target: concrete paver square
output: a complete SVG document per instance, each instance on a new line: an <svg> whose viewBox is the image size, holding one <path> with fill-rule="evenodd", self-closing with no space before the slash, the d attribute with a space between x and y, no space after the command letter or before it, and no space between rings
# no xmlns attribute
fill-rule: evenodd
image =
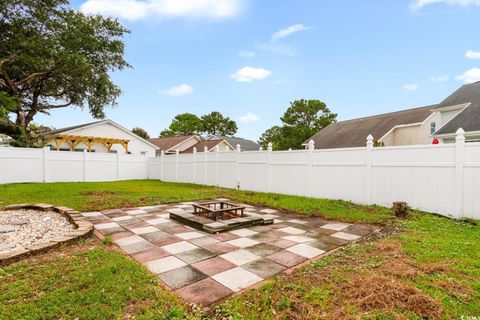
<svg viewBox="0 0 480 320"><path fill-rule="evenodd" d="M322 254L326 252L325 251L308 245L303 243L287 248L286 250L299 255L307 258L310 259Z"/></svg>
<svg viewBox="0 0 480 320"><path fill-rule="evenodd" d="M193 250L182 252L175 255L183 261L189 264L190 264L210 258L216 255L206 249L200 248L198 248Z"/></svg>
<svg viewBox="0 0 480 320"><path fill-rule="evenodd" d="M259 244L252 246L248 248L248 251L253 253L259 256L264 257L279 251L281 250L279 247L272 245L264 243L259 243Z"/></svg>
<svg viewBox="0 0 480 320"><path fill-rule="evenodd" d="M303 236L293 235L292 236L288 236L282 237L283 239L291 241L298 243L302 243L311 241L315 240L315 239Z"/></svg>
<svg viewBox="0 0 480 320"><path fill-rule="evenodd" d="M361 238L361 236L356 235L340 231L332 234L329 236L345 240L354 241L352 240L357 240Z"/></svg>
<svg viewBox="0 0 480 320"><path fill-rule="evenodd" d="M236 267L236 265L220 257L216 257L205 260L192 264L192 266L209 276L212 276L219 273Z"/></svg>
<svg viewBox="0 0 480 320"><path fill-rule="evenodd" d="M166 257L151 261L145 263L145 266L152 272L156 274L158 274L182 267L186 265L184 262L177 258L173 256L169 256L167 257Z"/></svg>
<svg viewBox="0 0 480 320"><path fill-rule="evenodd" d="M279 231L290 234L295 235L297 235L305 233L307 231L293 227L284 227L277 230Z"/></svg>
<svg viewBox="0 0 480 320"><path fill-rule="evenodd" d="M175 291L187 302L200 304L204 306L207 306L215 302L228 296L234 292L214 280L210 278L205 279L189 285Z"/></svg>
<svg viewBox="0 0 480 320"><path fill-rule="evenodd" d="M271 277L287 269L285 266L278 264L270 260L264 259L258 259L242 266L242 268L264 279Z"/></svg>
<svg viewBox="0 0 480 320"><path fill-rule="evenodd" d="M243 229L239 229L231 231L229 232L231 233L238 236L243 237L251 236L259 233L255 231L253 231L245 228Z"/></svg>
<svg viewBox="0 0 480 320"><path fill-rule="evenodd" d="M252 246L257 244L260 242L255 240L247 238L241 238L233 240L232 240L225 242L227 243L235 246L240 248L244 248Z"/></svg>
<svg viewBox="0 0 480 320"><path fill-rule="evenodd" d="M215 275L212 278L221 284L233 291L237 292L254 284L263 280L262 278L240 267L236 267L238 268L231 269Z"/></svg>
<svg viewBox="0 0 480 320"><path fill-rule="evenodd" d="M172 254L176 254L188 251L195 249L199 248L198 247L186 241L181 241L179 242L178 242L163 246L162 248Z"/></svg>
<svg viewBox="0 0 480 320"><path fill-rule="evenodd" d="M350 226L350 224L342 223L329 223L319 227L321 228L331 230L340 231Z"/></svg>
<svg viewBox="0 0 480 320"><path fill-rule="evenodd" d="M222 254L234 251L238 249L238 248L230 244L228 244L224 242L218 242L220 243L216 243L203 246L206 249L216 254Z"/></svg>
<svg viewBox="0 0 480 320"><path fill-rule="evenodd" d="M142 263L154 260L165 257L170 255L171 254L161 248L155 246L150 249L149 249L139 252L132 254L132 257L136 260Z"/></svg>
<svg viewBox="0 0 480 320"><path fill-rule="evenodd" d="M220 257L238 266L248 263L252 261L260 258L260 256L254 254L246 250L242 249L240 249L221 255L220 256Z"/></svg>
<svg viewBox="0 0 480 320"><path fill-rule="evenodd" d="M283 250L266 257L268 259L284 266L288 268L290 268L299 264L306 260L306 258L285 250Z"/></svg>
<svg viewBox="0 0 480 320"><path fill-rule="evenodd" d="M208 236L204 236L202 237L189 240L189 242L193 243L193 244L201 247L212 244L217 243L221 242L220 241L212 237Z"/></svg>
<svg viewBox="0 0 480 320"><path fill-rule="evenodd" d="M158 231L160 230L152 226L147 226L149 227L145 227L132 229L130 230L136 234L140 234L139 235Z"/></svg>
<svg viewBox="0 0 480 320"><path fill-rule="evenodd" d="M178 233L174 235L182 239L187 240L203 237L206 235L199 232L193 231L190 232Z"/></svg>
<svg viewBox="0 0 480 320"><path fill-rule="evenodd" d="M159 278L171 288L174 290L196 282L206 278L207 276L198 270L189 266L184 266L179 268L178 268L159 274Z"/></svg>

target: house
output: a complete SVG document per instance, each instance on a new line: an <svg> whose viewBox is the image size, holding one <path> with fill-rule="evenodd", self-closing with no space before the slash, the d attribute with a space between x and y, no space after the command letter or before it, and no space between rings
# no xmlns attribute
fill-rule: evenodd
<svg viewBox="0 0 480 320"><path fill-rule="evenodd" d="M193 146L201 141L200 137L196 135L189 135L185 136L178 136L166 137L152 138L147 140L153 144L157 147L157 155L161 153L162 151L166 154L173 154L177 151L182 152L187 149Z"/></svg>
<svg viewBox="0 0 480 320"><path fill-rule="evenodd" d="M157 146L157 155L161 153L162 151L166 154L173 154L177 152L182 153L192 153L194 148L196 148L197 152L203 152L206 146L209 152L214 151L218 145L219 150L224 151L229 149L231 150L235 148L225 140L221 139L211 140L201 140L200 136L192 135L188 136L179 136L167 137L153 138L148 140Z"/></svg>
<svg viewBox="0 0 480 320"><path fill-rule="evenodd" d="M145 154L152 157L155 156L157 147L151 143L111 120L108 119L54 130L48 133L46 145L53 150L64 151L80 151L87 150L88 152L105 153Z"/></svg>
<svg viewBox="0 0 480 320"><path fill-rule="evenodd" d="M207 140L224 140L229 144L235 148L236 148L237 145L240 145L240 149L243 151L258 151L260 147L261 146L257 143L251 140L236 137L218 136L215 135L211 137Z"/></svg>
<svg viewBox="0 0 480 320"><path fill-rule="evenodd" d="M437 138L441 144L455 141L455 132L460 128L464 129L467 141L480 141L480 81L472 84L464 85L439 104L366 117L333 123L303 143L306 147L310 139L314 141L316 149L344 148L365 146L367 136L370 134L374 137L376 146L390 146L424 144L430 144Z"/></svg>

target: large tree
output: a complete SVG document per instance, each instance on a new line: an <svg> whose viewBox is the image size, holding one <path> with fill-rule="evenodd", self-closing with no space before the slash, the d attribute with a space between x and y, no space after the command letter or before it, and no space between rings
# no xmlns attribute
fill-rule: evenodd
<svg viewBox="0 0 480 320"><path fill-rule="evenodd" d="M172 121L172 122L168 128L164 130L160 133L160 137L176 136L187 135L192 135L201 134L203 129L203 121L194 114L188 113L184 113L176 115Z"/></svg>
<svg viewBox="0 0 480 320"><path fill-rule="evenodd" d="M277 150L298 149L302 148L302 144L309 138L330 124L336 121L337 114L331 112L324 102L317 100L311 100L301 99L290 102L290 107L285 111L284 115L280 118L283 124L282 126L275 126L269 129L260 137L259 142L264 148L271 142Z"/></svg>
<svg viewBox="0 0 480 320"><path fill-rule="evenodd" d="M100 16L90 16L69 8L67 0L0 0L0 132L8 135L19 141L29 133L29 125L39 113L47 114L54 109L69 107L87 108L94 118L104 118L104 107L116 106L116 99L122 91L111 81L109 73L116 70L121 70L130 66L124 59L124 45L121 39L124 34L128 32L118 21Z"/></svg>
<svg viewBox="0 0 480 320"><path fill-rule="evenodd" d="M150 137L147 131L144 129L140 127L136 127L132 129L132 133L133 133L140 137L144 139L150 139Z"/></svg>
<svg viewBox="0 0 480 320"><path fill-rule="evenodd" d="M214 111L202 116L201 119L203 122L203 132L208 135L233 136L237 132L238 128L236 122L228 117L224 116L218 111Z"/></svg>

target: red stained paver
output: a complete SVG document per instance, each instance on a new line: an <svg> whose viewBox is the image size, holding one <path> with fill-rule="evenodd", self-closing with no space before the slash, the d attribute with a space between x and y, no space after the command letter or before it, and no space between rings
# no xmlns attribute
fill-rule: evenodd
<svg viewBox="0 0 480 320"><path fill-rule="evenodd" d="M122 232L117 232L110 234L111 237L113 241L120 239L132 236L135 234L129 231L120 231Z"/></svg>
<svg viewBox="0 0 480 320"><path fill-rule="evenodd" d="M140 262L146 262L155 260L171 255L167 251L163 249L158 247L153 247L155 248L150 249L140 252L132 254L132 257L136 260Z"/></svg>
<svg viewBox="0 0 480 320"><path fill-rule="evenodd" d="M216 258L213 258L198 262L192 265L195 268L208 275L208 276L212 276L219 273L236 267L236 265L235 265L230 262L219 257L214 257Z"/></svg>
<svg viewBox="0 0 480 320"><path fill-rule="evenodd" d="M227 288L210 278L205 279L195 283L182 288L176 291L180 296L188 302L192 302L202 304L203 306L207 306L219 300L224 298L233 293L230 289Z"/></svg>
<svg viewBox="0 0 480 320"><path fill-rule="evenodd" d="M239 237L235 235L228 232L224 232L226 233L215 234L211 236L215 238L216 239L222 241L228 241L233 240L239 238Z"/></svg>
<svg viewBox="0 0 480 320"><path fill-rule="evenodd" d="M297 244L298 243L289 240L283 239L274 239L276 240L268 241L267 243L277 247L280 248L284 249L292 246Z"/></svg>
<svg viewBox="0 0 480 320"><path fill-rule="evenodd" d="M151 240L151 242L160 247L182 241L183 240L179 238L174 236L165 236L157 239Z"/></svg>
<svg viewBox="0 0 480 320"><path fill-rule="evenodd" d="M307 259L291 252L284 250L278 252L268 256L266 258L272 261L280 264L289 268L297 265L306 260Z"/></svg>

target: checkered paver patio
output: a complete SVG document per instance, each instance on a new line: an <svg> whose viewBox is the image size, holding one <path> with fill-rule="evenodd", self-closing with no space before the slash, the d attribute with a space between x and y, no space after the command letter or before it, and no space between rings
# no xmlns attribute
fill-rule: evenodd
<svg viewBox="0 0 480 320"><path fill-rule="evenodd" d="M288 214L272 209L259 208L247 205L246 213L256 215L265 215L275 219L275 224L245 228L217 234L211 234L185 226L169 218L169 212L193 212L192 203L188 203L108 210L91 213L83 213L84 217L91 221L97 230L104 235L110 235L116 245L155 274L167 286L187 301L207 306L232 294L260 282L277 274L369 234L374 230L374 226L329 222L317 218L301 219L292 214Z"/></svg>

